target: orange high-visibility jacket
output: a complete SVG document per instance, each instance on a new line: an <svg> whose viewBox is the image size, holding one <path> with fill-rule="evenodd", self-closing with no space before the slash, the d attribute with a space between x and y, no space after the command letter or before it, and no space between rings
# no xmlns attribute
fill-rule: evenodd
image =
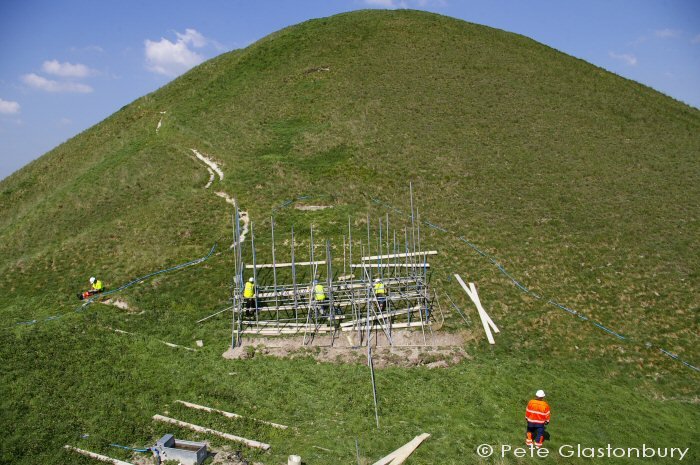
<svg viewBox="0 0 700 465"><path fill-rule="evenodd" d="M534 399L529 401L526 410L526 418L529 423L538 424L543 424L550 421L550 408L547 402L543 400Z"/></svg>

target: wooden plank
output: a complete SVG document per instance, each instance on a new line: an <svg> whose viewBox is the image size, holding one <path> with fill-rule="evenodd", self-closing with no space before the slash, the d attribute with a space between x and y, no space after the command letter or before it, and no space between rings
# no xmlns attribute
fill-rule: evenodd
<svg viewBox="0 0 700 465"><path fill-rule="evenodd" d="M390 325L392 329L413 328L419 328L425 326L426 324L420 321L414 321L412 322L392 323ZM356 331L358 329L355 327L343 327L339 330L346 332ZM418 347L425 347L423 346L415 346ZM399 347L395 346L391 345L394 347ZM431 323L427 323L428 325Z"/></svg>
<svg viewBox="0 0 700 465"><path fill-rule="evenodd" d="M432 324L430 323L425 323L421 321L413 321L411 322L393 323L390 325L392 329L395 328L418 328L427 325Z"/></svg>
<svg viewBox="0 0 700 465"><path fill-rule="evenodd" d="M265 264L249 265L251 264L246 265L246 269L251 269L258 268L256 269L267 268L279 268L292 267L292 263L278 263L276 264ZM320 265L325 265L327 262L324 260L320 261L306 262L295 262L294 265L297 266Z"/></svg>
<svg viewBox="0 0 700 465"><path fill-rule="evenodd" d="M381 264L352 264L351 267L354 268L390 268L394 267L411 268L430 268L430 263L420 264L399 264L383 263Z"/></svg>
<svg viewBox="0 0 700 465"><path fill-rule="evenodd" d="M424 251L422 252L415 252L405 253L391 254L370 256L366 257L362 257L361 260L365 261L366 260L375 260L389 258L399 258L419 256L430 255L437 255L438 251Z"/></svg>
<svg viewBox="0 0 700 465"><path fill-rule="evenodd" d="M491 332L491 328L487 321L488 317L483 314L478 305L477 307L477 311L481 320L482 324L488 340L491 345L495 344L495 341ZM458 274L454 274L455 277L472 301L473 299L471 289L466 285L462 279Z"/></svg>
<svg viewBox="0 0 700 465"><path fill-rule="evenodd" d="M158 341L168 346L173 348L177 348L184 349L190 351L195 352L198 350L191 348L187 347L171 343L164 341Z"/></svg>
<svg viewBox="0 0 700 465"><path fill-rule="evenodd" d="M133 464L106 456L85 450L69 445L65 445L64 448L95 459L105 462L111 463L115 465L133 465Z"/></svg>
<svg viewBox="0 0 700 465"><path fill-rule="evenodd" d="M313 332L332 332L336 330L334 328L322 327L317 328L312 327L308 328L293 328L285 329L287 328L275 329L271 328L259 329L245 329L241 331L242 334L259 335L269 336L301 334L305 330Z"/></svg>
<svg viewBox="0 0 700 465"><path fill-rule="evenodd" d="M374 465L399 465L403 463L424 440L431 436L427 433L423 433L388 455L373 464Z"/></svg>
<svg viewBox="0 0 700 465"><path fill-rule="evenodd" d="M487 323L494 331L494 332L499 333L500 331L488 314L486 312L481 303L474 283L469 282L469 290L467 290L468 295L472 300L476 306L479 313L481 317L485 319Z"/></svg>
<svg viewBox="0 0 700 465"><path fill-rule="evenodd" d="M218 431L192 424L175 419L156 414L151 418L154 420L175 425L195 431L214 435L236 442L242 443L249 447L265 450L269 449L271 445Z"/></svg>
<svg viewBox="0 0 700 465"><path fill-rule="evenodd" d="M495 333L500 333L500 331L483 307L480 301L477 290L474 283L470 282L469 286L472 292L473 299L475 303L480 310L485 316L489 325Z"/></svg>
<svg viewBox="0 0 700 465"><path fill-rule="evenodd" d="M185 349L186 350L196 352L196 349L191 348L175 344L160 340L157 341L170 347L177 348ZM112 328L108 328L116 332L121 334L136 335L136 333L133 333L118 329Z"/></svg>
<svg viewBox="0 0 700 465"><path fill-rule="evenodd" d="M313 328L315 324L290 322L282 320L261 320L257 321L249 320L244 320L247 328L273 329L280 328L285 328L289 329L298 328L304 329L305 328ZM339 318L341 316L335 316L335 318Z"/></svg>
<svg viewBox="0 0 700 465"><path fill-rule="evenodd" d="M401 315L418 310L422 307L418 306L415 306L407 309L396 310L391 312L385 312L380 315L375 315L368 317L371 322L380 318L386 318L394 316ZM363 317L352 321L345 322L340 324L341 327L349 327L357 324L358 323L367 323L367 317Z"/></svg>
<svg viewBox="0 0 700 465"><path fill-rule="evenodd" d="M390 278L382 280L386 286L398 285L407 285L416 282L416 279L408 278ZM339 291L366 288L368 284L360 282L361 283L338 284L334 284L333 289L335 291ZM258 294L258 299L265 297L272 297L276 296L281 297L294 295L294 290L284 290L275 292L266 290ZM300 283L297 290L297 296L308 295L310 289L308 285ZM322 282L325 288L326 283Z"/></svg>
<svg viewBox="0 0 700 465"><path fill-rule="evenodd" d="M180 400L176 400L176 402L180 403L190 408L206 411L210 413L218 413L223 415L229 418L237 418L244 419L245 417L237 414L196 404L195 404ZM254 421L272 426L276 428L283 429L287 429L288 426L266 421L253 418L250 419Z"/></svg>

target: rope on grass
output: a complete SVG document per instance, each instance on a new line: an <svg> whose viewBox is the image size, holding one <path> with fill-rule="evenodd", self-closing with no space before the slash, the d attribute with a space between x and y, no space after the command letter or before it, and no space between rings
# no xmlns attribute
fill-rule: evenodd
<svg viewBox="0 0 700 465"><path fill-rule="evenodd" d="M490 261L505 276L509 279L523 292L539 300L543 300L543 297L529 289L517 280L509 273L505 269L493 256L481 250L474 244L462 236L459 236L436 224L427 221L423 219L421 222L434 229L456 236L458 240L466 244L480 255ZM621 340L632 340L607 327L602 324L590 319L580 312L571 309L553 300L549 299L546 303L565 311L583 321L589 321L595 326L611 335L616 337ZM661 353L671 358L696 371L700 371L700 369L689 363L683 360L677 355L657 346ZM402 215L407 215L407 214L391 205L386 203L379 199L369 196L370 200L375 203L390 209Z"/></svg>
<svg viewBox="0 0 700 465"><path fill-rule="evenodd" d="M672 353L667 351L662 348L659 348L660 352L661 352L671 358L678 361L692 369L696 371L700 371L700 368L696 367L685 361L679 358L678 355Z"/></svg>
<svg viewBox="0 0 700 465"><path fill-rule="evenodd" d="M79 307L76 311L79 311L90 304L94 301L102 297L116 293L141 282L156 275L167 273L198 264L208 259L214 252L217 246L216 242L206 256L159 271L153 272L135 279L123 285L116 289L97 294L96 294Z"/></svg>
<svg viewBox="0 0 700 465"><path fill-rule="evenodd" d="M111 443L110 446L119 448L132 451L144 453L149 452L152 450L149 448L134 448L127 446L120 445L115 443Z"/></svg>
<svg viewBox="0 0 700 465"><path fill-rule="evenodd" d="M203 257L165 269L150 273L141 277L135 279L123 285L116 289L102 293L96 294L76 309L75 312L79 312L96 300L102 297L116 293L125 289L133 285L141 282L151 277L161 274L177 270L202 263L211 257L217 247L217 243L215 243L207 255ZM60 318L66 314L62 314L48 317L42 320L35 320L17 322L15 325L32 325L42 321L42 322L55 320Z"/></svg>

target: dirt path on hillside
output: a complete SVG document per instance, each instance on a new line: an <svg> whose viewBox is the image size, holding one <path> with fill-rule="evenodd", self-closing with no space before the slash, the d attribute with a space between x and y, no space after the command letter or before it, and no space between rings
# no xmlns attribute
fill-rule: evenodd
<svg viewBox="0 0 700 465"><path fill-rule="evenodd" d="M157 124L156 130L156 134L158 134L160 129L161 128L164 116L162 116L166 114L166 111L161 111L160 114L161 116L158 123Z"/></svg>
<svg viewBox="0 0 700 465"><path fill-rule="evenodd" d="M193 148L191 150L197 159L198 159L204 163L210 175L209 181L204 188L208 189L216 179L217 174L221 182L224 178L224 173L216 162ZM249 217L247 211L239 210L241 224L241 233L239 239L239 243L244 242L249 230ZM225 192L223 191L214 192L218 197L223 198L228 204L235 205L234 199ZM234 248L235 244L231 244L230 248Z"/></svg>

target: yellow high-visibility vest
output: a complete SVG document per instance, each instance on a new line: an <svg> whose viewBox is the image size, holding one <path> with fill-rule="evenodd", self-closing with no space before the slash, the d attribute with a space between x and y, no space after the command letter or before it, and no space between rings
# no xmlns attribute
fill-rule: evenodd
<svg viewBox="0 0 700 465"><path fill-rule="evenodd" d="M246 282L244 289L244 293L243 294L245 298L253 298L254 296L254 283L249 281L250 282Z"/></svg>
<svg viewBox="0 0 700 465"><path fill-rule="evenodd" d="M325 300L326 296L325 297L325 292L323 286L320 284L316 284L314 287L314 291L315 299L316 301L320 301Z"/></svg>
<svg viewBox="0 0 700 465"><path fill-rule="evenodd" d="M94 284L92 286L93 290L102 290L103 288L103 284L101 280L96 280Z"/></svg>
<svg viewBox="0 0 700 465"><path fill-rule="evenodd" d="M379 283L375 283L374 288L375 294L378 296L383 296L386 294L385 287L383 282L377 282Z"/></svg>

